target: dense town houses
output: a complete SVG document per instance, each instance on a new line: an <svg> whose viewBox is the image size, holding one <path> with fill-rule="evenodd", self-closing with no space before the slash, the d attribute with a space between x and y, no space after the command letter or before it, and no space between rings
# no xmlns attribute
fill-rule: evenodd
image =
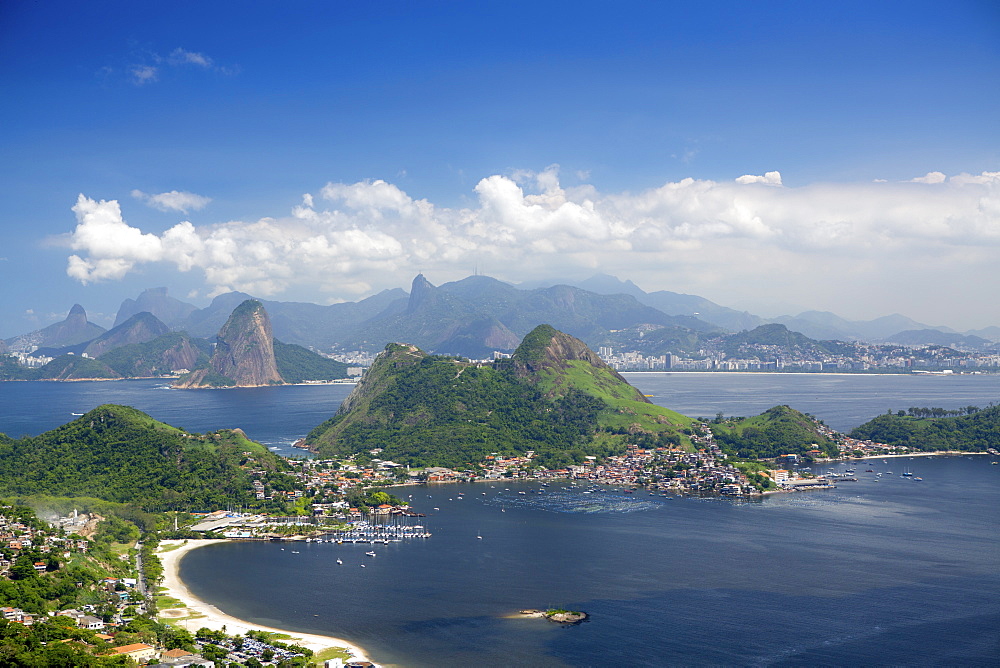
<svg viewBox="0 0 1000 668"><path fill-rule="evenodd" d="M729 356L724 352L707 348L699 351L699 356L687 358L671 353L661 355L645 356L638 351L616 352L612 347L601 347L597 350L604 361L618 371L770 371L827 372L909 372L923 370L938 371L947 369L961 371L996 370L1000 367L1000 354L989 352L963 352L940 346L930 346L912 349L892 345L854 344L854 355L824 355L790 352L778 346L755 344L746 347L742 357Z"/></svg>

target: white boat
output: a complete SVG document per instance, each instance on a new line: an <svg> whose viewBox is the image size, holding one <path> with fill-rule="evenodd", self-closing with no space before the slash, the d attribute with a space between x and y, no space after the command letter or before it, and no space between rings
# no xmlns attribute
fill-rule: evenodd
<svg viewBox="0 0 1000 668"><path fill-rule="evenodd" d="M343 564L343 562L339 557L336 561L337 564Z"/></svg>
<svg viewBox="0 0 1000 668"><path fill-rule="evenodd" d="M374 557L376 556L376 553L373 551L369 551L365 553L367 554L366 555Z"/></svg>

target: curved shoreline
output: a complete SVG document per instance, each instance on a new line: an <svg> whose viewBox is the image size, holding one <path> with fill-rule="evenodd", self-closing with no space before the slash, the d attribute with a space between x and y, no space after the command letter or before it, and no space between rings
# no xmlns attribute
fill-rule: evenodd
<svg viewBox="0 0 1000 668"><path fill-rule="evenodd" d="M163 566L163 579L161 584L166 590L162 594L181 601L186 607L178 609L187 613L177 620L182 622L192 614L199 615L190 621L196 624L196 628L206 627L213 630L221 630L225 626L225 632L230 635L243 634L251 630L257 630L288 635L292 641L317 653L330 648L342 648L349 652L353 661L370 661L361 647L342 639L323 635L304 633L250 623L223 612L216 607L196 597L180 579L179 568L182 557L190 551L207 545L230 542L224 539L190 539L186 540L162 540L156 553ZM170 617L164 615L164 611L160 611L160 618L169 621ZM169 550L163 548L179 546Z"/></svg>

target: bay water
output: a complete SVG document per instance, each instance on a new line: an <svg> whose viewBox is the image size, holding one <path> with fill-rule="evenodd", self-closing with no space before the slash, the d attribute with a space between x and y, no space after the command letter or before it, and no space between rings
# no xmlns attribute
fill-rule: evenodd
<svg viewBox="0 0 1000 668"><path fill-rule="evenodd" d="M1000 467L988 455L874 460L857 465L859 482L841 482L837 489L771 496L756 502L652 496L620 490L504 482L398 488L397 494L410 499L433 537L386 545L229 543L194 550L183 560L180 573L193 592L232 614L256 623L345 637L365 647L376 662L400 666L803 665L995 665L1000 650ZM163 421L197 432L236 426L282 454L301 454L288 446L334 412L351 386L305 386L213 391L168 391L161 380L82 383L0 383L0 431L16 436L49 430L102 403L130 404ZM917 406L984 406L1000 397L1000 376L941 377L824 375L643 373L626 376L655 402L694 416L753 414L777 404L790 404L844 431L882 412ZM571 628L517 615L517 610L552 606L589 612L589 621ZM923 481L898 475L906 468Z"/></svg>

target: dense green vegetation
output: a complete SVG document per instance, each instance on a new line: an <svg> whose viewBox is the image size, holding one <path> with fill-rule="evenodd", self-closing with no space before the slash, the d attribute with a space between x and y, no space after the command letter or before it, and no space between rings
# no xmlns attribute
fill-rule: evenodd
<svg viewBox="0 0 1000 668"><path fill-rule="evenodd" d="M0 354L0 380L35 380L37 370L22 366L13 355L7 354Z"/></svg>
<svg viewBox="0 0 1000 668"><path fill-rule="evenodd" d="M920 417L891 412L879 416L853 430L850 437L871 440L895 446L905 446L918 451L950 450L973 451L982 451L988 448L1000 448L1000 406L992 406L985 409L970 407L964 410L974 409L970 414L954 417ZM925 409L913 408L912 412L917 415L936 414L935 409Z"/></svg>
<svg viewBox="0 0 1000 668"><path fill-rule="evenodd" d="M713 434L723 451L746 459L768 459L787 454L806 455L812 448L817 448L827 457L837 457L839 452L835 443L817 430L817 423L814 419L787 406L775 406L758 416L746 418L732 418L725 420L719 415L712 425Z"/></svg>
<svg viewBox="0 0 1000 668"><path fill-rule="evenodd" d="M191 339L186 333L176 332L166 334L146 343L128 344L115 348L98 358L123 377L145 377L171 374L175 368L172 363L174 356L179 356L190 351L196 353L189 367L194 368L206 365L212 347L205 339Z"/></svg>
<svg viewBox="0 0 1000 668"><path fill-rule="evenodd" d="M849 354L853 349L851 345L836 341L818 341L810 338L798 332L789 330L785 325L773 323L759 326L749 331L743 331L732 335L726 338L723 350L727 355L734 357L741 357L751 351L753 346L772 346L777 347L784 351L796 351L812 354Z"/></svg>
<svg viewBox="0 0 1000 668"><path fill-rule="evenodd" d="M177 510L211 510L237 504L255 504L248 468L278 469L284 463L261 446L246 439L242 432L226 430L204 435L189 434L154 420L140 411L122 406L104 405L65 425L40 435L0 444L0 495L39 494L94 497L119 503L127 503L148 511Z"/></svg>
<svg viewBox="0 0 1000 668"><path fill-rule="evenodd" d="M642 439L654 446L681 442L680 430L690 425L691 419L645 402L640 394L610 369L594 367L581 359L550 361L549 344L557 340L556 349L576 348L589 352L581 342L542 325L527 336L510 364L482 365L447 357L426 355L413 347L392 344L380 357L336 416L314 429L306 438L324 456L358 455L366 459L373 448L383 449L378 457L416 466L436 465L464 469L475 466L491 454L520 455L532 449L540 466L553 467L582 462L588 454L600 457L624 452L625 445Z"/></svg>
<svg viewBox="0 0 1000 668"><path fill-rule="evenodd" d="M92 651L110 650L110 645L97 637L96 632L77 628L74 621L64 616L43 619L28 627L21 624L0 619L0 665L30 668L102 668L110 666L135 666L134 661L124 656L93 656Z"/></svg>
<svg viewBox="0 0 1000 668"><path fill-rule="evenodd" d="M331 380L347 378L347 364L326 358L299 345L283 343L275 339L273 343L276 363L279 373L287 383L299 383L309 380Z"/></svg>
<svg viewBox="0 0 1000 668"><path fill-rule="evenodd" d="M54 359L39 370L39 377L46 379L77 379L81 378L92 379L110 379L120 377L102 361L75 355L64 355Z"/></svg>
<svg viewBox="0 0 1000 668"><path fill-rule="evenodd" d="M373 448L382 448L381 458L418 466L437 465L467 469L494 452L507 455L522 454L527 450L535 450L540 460L552 466L582 460L585 455L593 454L587 447L597 413L604 404L579 392L553 402L544 400L538 390L516 380L511 374L485 367L464 364L453 359L427 356L419 363L396 370L389 387L372 399L363 417L353 414L341 414L313 430L307 439L317 441L324 456L364 453Z"/></svg>
<svg viewBox="0 0 1000 668"><path fill-rule="evenodd" d="M517 362L532 367L540 366L544 362L547 348L558 331L550 325L544 324L535 328L524 337L514 354L513 359Z"/></svg>

